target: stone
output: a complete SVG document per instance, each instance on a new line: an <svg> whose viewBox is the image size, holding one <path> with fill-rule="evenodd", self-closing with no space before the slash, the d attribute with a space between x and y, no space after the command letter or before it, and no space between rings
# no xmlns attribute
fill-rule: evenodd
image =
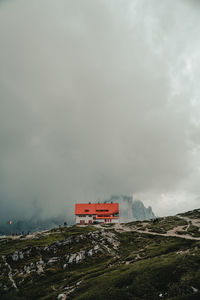
<svg viewBox="0 0 200 300"><path fill-rule="evenodd" d="M59 300L66 300L67 296L64 294L59 294L57 298Z"/></svg>
<svg viewBox="0 0 200 300"><path fill-rule="evenodd" d="M18 253L19 252L15 252L12 256L12 260L14 261L18 261L19 258Z"/></svg>

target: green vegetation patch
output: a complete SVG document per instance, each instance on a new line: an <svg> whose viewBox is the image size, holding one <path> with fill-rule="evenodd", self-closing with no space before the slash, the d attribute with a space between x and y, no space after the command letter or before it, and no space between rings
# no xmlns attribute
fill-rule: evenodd
<svg viewBox="0 0 200 300"><path fill-rule="evenodd" d="M183 213L178 214L181 216L183 216L188 217L194 219L192 218L196 219L200 219L200 209L197 209Z"/></svg>
<svg viewBox="0 0 200 300"><path fill-rule="evenodd" d="M168 231L176 227L181 226L187 225L187 221L175 216L171 216L173 217L160 218L154 223L152 222L147 225L148 230L159 233L164 234Z"/></svg>
<svg viewBox="0 0 200 300"><path fill-rule="evenodd" d="M92 226L79 227L77 226L71 226L73 227L65 228L67 227L52 230L47 233L41 234L36 235L34 238L28 238L8 239L4 240L4 241L5 242L0 244L0 255L6 255L12 253L16 251L22 250L29 247L43 246L47 246L52 244L55 242L64 240L72 236L73 236L90 233L89 232L98 230L98 229Z"/></svg>
<svg viewBox="0 0 200 300"><path fill-rule="evenodd" d="M190 225L187 230L187 234L188 233L194 237L200 237L200 234L199 227L192 225Z"/></svg>
<svg viewBox="0 0 200 300"><path fill-rule="evenodd" d="M119 252L122 259L125 260L132 260L136 259L139 255L141 259L153 257L176 251L185 250L191 247L196 244L196 241L185 239L173 237L166 237L140 233L134 232L125 232L118 235L120 242Z"/></svg>
<svg viewBox="0 0 200 300"><path fill-rule="evenodd" d="M95 278L91 278L87 280L75 291L74 296L70 299L81 300L90 300L95 299L99 300L103 298L108 300L117 299L153 300L158 299L160 294L166 295L165 299L177 296L177 291L179 296L184 296L192 293L191 285L200 290L200 272L194 272L200 262L200 258L188 256L186 262L184 257L172 253L161 257L157 257L150 259L138 261L131 265L119 267L115 270L108 270L103 274ZM188 273L187 279L183 276Z"/></svg>

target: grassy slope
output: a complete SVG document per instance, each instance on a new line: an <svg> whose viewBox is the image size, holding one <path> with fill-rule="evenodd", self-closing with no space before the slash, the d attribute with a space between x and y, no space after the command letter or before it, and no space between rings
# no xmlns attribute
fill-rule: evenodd
<svg viewBox="0 0 200 300"><path fill-rule="evenodd" d="M29 239L25 239L23 238L14 240L10 239L2 240L0 243L0 256L2 255L6 255L12 253L17 250L21 250L32 246L36 247L37 246L47 246L57 241L61 241L71 236L80 235L78 234L84 233L84 234L91 231L95 231L97 229L91 226L88 226L84 228L73 226L72 227L66 228L57 229L53 229L48 232L51 233L46 235L40 233L34 236L36 237Z"/></svg>
<svg viewBox="0 0 200 300"><path fill-rule="evenodd" d="M9 299L27 299L32 300L39 299L44 300L57 299L58 294L61 293L63 287L72 286L81 280L81 283L67 299L84 300L103 299L107 300L112 299L154 300L159 299L181 300L182 299L200 299L200 292L194 293L193 288L200 290L200 241L180 239L182 238L157 236L133 232L116 233L111 226L107 230L114 233L120 242L119 249L113 254L106 251L85 260L80 264L74 264L65 269L62 268L63 261L47 268L44 273L39 275L34 273L24 275L24 285L17 291L11 288L8 291L0 292L0 299L4 300ZM42 247L54 243L58 240L63 240L71 236L82 234L84 235L91 231L99 229L92 227L81 228L76 226L69 228L52 230L50 235L39 235L36 239L24 240L8 240L0 243L0 256L11 254L17 249L25 249L32 246L38 246ZM165 219L157 224L148 223L148 226L153 230L162 232L179 225L185 225L184 220L169 217ZM85 240L70 248L60 250L60 256L66 252L77 251L83 248L87 248L91 246L91 240ZM10 265L13 267L19 266L38 260L41 254L35 250L30 258L24 260ZM6 276L8 272L5 268L1 270L0 281L8 280ZM0 266L3 265L0 258ZM162 293L163 297L158 296Z"/></svg>
<svg viewBox="0 0 200 300"><path fill-rule="evenodd" d="M200 258L200 243L195 241L190 241L177 238L170 238L151 236L129 233L121 233L121 245L120 252L122 256L122 260L125 261L135 257L140 251L142 259L131 263L127 265L119 265L111 268L99 276L85 281L77 291L74 299L80 300L87 299L145 299L160 299L159 294L166 294L164 299L171 299L179 293L179 299L185 295L189 296L191 293L194 297L190 286L200 288L200 272L199 268ZM191 254L177 254L176 252L186 250L191 249ZM139 250L144 248L144 252Z"/></svg>

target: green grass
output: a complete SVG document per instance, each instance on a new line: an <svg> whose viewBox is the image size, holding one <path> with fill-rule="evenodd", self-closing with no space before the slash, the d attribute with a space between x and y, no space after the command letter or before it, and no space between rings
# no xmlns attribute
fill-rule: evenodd
<svg viewBox="0 0 200 300"><path fill-rule="evenodd" d="M115 270L107 271L103 274L97 277L84 282L75 293L72 299L79 300L106 299L146 299L151 300L159 299L159 294L167 292L168 298L176 296L177 290L179 288L179 295L183 296L191 292L190 284L200 289L199 271L193 275L193 270L198 267L200 260L199 258L188 256L186 265L185 258L174 254L169 254L164 256L138 261L131 265L119 267ZM186 281L184 276L187 271L189 275Z"/></svg>
<svg viewBox="0 0 200 300"><path fill-rule="evenodd" d="M58 294L63 293L65 287L75 286L77 282L81 281L81 283L67 299L82 300L91 300L95 299L116 300L152 300L163 299L174 300L199 299L199 292L195 294L191 287L200 290L200 241L183 239L183 238L161 236L141 233L137 232L128 232L116 233L113 227L106 226L105 231L114 233L120 244L118 250L112 249L112 245L108 242L105 244L111 248L111 253L105 250L96 254L92 257L87 257L84 261L79 264L73 264L64 269L65 258L65 254L78 252L81 249L90 249L93 247L92 238L87 235L88 232L100 230L92 226L81 227L73 226L75 227L50 230L51 235L38 235L38 239L24 240L8 240L0 243L0 254L7 255L7 260L13 269L23 269L25 265L38 261L41 256L44 261L48 261L51 257L58 256L61 260L53 264L46 267L45 272L39 275L37 273L23 274L13 274L15 280L20 290L16 291L9 286L9 291L4 291L0 289L0 300L10 299L15 300L50 300L57 299ZM162 233L180 225L185 226L187 222L177 217L159 218L159 222L155 224L148 222L148 226L153 230L161 230ZM43 247L52 245L57 241L63 240L71 236L74 236L84 234L86 238L77 242L64 246L56 247L56 252L50 247L51 251L44 251ZM24 249L32 247L32 251L29 257L14 263L9 256L15 251ZM8 280L8 269L3 265L3 261L0 255L0 285ZM191 225L188 229L191 235L197 234L197 229ZM142 226L142 222L133 222L129 226ZM22 279L25 279L22 285L19 284ZM159 297L160 292L164 295L163 298Z"/></svg>
<svg viewBox="0 0 200 300"><path fill-rule="evenodd" d="M200 219L200 209L196 209L194 210L183 213L182 213L178 215L188 217L194 219L192 218L196 219Z"/></svg>
<svg viewBox="0 0 200 300"><path fill-rule="evenodd" d="M96 231L98 229L92 226L81 227L73 226L73 227L58 229L54 229L50 231L49 230L50 235L44 235L40 234L36 235L36 238L27 239L21 238L15 240L13 239L7 239L1 242L0 247L0 255L7 255L16 251L25 249L26 248L30 247L43 246L47 246L52 244L57 241L61 241L66 239L72 236L80 235L81 234L85 234L92 231Z"/></svg>
<svg viewBox="0 0 200 300"><path fill-rule="evenodd" d="M194 237L200 237L200 232L198 227L193 225L190 225L187 230L187 233L193 236Z"/></svg>
<svg viewBox="0 0 200 300"><path fill-rule="evenodd" d="M151 223L147 225L147 227L150 231L164 234L168 231L178 226L182 226L187 225L187 221L184 220L175 216L172 217L160 218L157 223Z"/></svg>
<svg viewBox="0 0 200 300"><path fill-rule="evenodd" d="M120 244L120 254L122 258L130 260L136 258L137 254L140 254L141 257L147 258L156 256L175 251L184 250L190 248L196 242L189 240L173 237L165 237L153 235L142 234L134 232L126 232L119 234Z"/></svg>
<svg viewBox="0 0 200 300"><path fill-rule="evenodd" d="M188 224L187 221L180 218L176 216L170 216L168 217L162 218L158 218L156 222L150 221L136 221L127 223L126 225L133 227L136 227L137 229L144 230L146 228L150 231L163 234L168 233L166 232L178 226L183 226Z"/></svg>

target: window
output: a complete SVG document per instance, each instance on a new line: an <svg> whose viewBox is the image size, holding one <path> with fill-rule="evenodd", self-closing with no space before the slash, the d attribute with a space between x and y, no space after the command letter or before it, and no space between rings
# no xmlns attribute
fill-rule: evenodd
<svg viewBox="0 0 200 300"><path fill-rule="evenodd" d="M100 212L108 212L110 210L106 209L99 209L98 211L98 209L95 211Z"/></svg>
<svg viewBox="0 0 200 300"><path fill-rule="evenodd" d="M85 212L89 212L89 210L87 209L85 209Z"/></svg>
<svg viewBox="0 0 200 300"><path fill-rule="evenodd" d="M109 215L97 215L97 217L107 217L111 215Z"/></svg>

